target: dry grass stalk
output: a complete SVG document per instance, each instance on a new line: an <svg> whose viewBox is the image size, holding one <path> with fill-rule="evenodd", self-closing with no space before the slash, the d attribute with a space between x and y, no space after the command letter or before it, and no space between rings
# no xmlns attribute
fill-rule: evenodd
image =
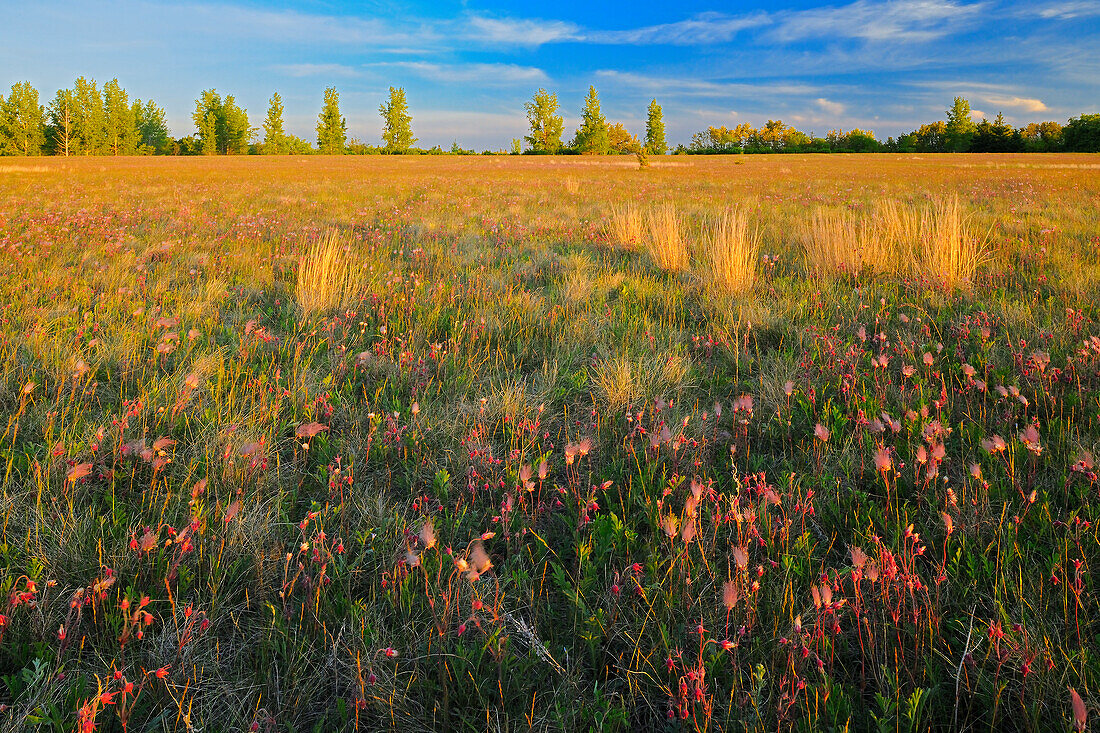
<svg viewBox="0 0 1100 733"><path fill-rule="evenodd" d="M635 206L621 206L617 204L611 204L611 215L608 225L609 234L612 240L628 250L634 251L642 245L645 237L645 226L642 215Z"/></svg>
<svg viewBox="0 0 1100 733"><path fill-rule="evenodd" d="M756 280L759 251L759 235L757 231L749 232L747 215L743 211L735 209L726 211L714 218L705 228L702 240L704 259L710 271L705 274L705 281L720 292L728 294L740 294L751 290Z"/></svg>
<svg viewBox="0 0 1100 733"><path fill-rule="evenodd" d="M645 241L649 255L661 269L672 272L680 272L687 269L690 263L690 250L684 236L680 217L674 205L668 204L649 211L646 217L647 236Z"/></svg>
<svg viewBox="0 0 1100 733"><path fill-rule="evenodd" d="M917 261L921 274L940 283L946 288L951 289L970 284L977 269L988 257L988 236L979 236L973 229L968 218L963 212L956 195L949 198L937 198L922 212L920 244Z"/></svg>
<svg viewBox="0 0 1100 733"><path fill-rule="evenodd" d="M845 274L851 276L859 276L867 271L876 272L887 271L895 259L888 244L879 238L870 223L848 210L818 208L812 212L809 222L803 225L799 238L806 262L811 271L819 275Z"/></svg>
<svg viewBox="0 0 1100 733"><path fill-rule="evenodd" d="M314 243L299 259L296 288L296 298L305 315L325 311L349 304L358 292L361 284L360 272L350 258L347 245L338 233L330 231Z"/></svg>

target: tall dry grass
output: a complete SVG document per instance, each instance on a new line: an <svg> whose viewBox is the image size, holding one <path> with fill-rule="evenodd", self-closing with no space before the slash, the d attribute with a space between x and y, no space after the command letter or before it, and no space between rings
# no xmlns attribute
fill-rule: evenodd
<svg viewBox="0 0 1100 733"><path fill-rule="evenodd" d="M632 251L637 250L644 243L646 229L642 214L636 207L612 203L610 218L608 224L608 232L611 239L622 247Z"/></svg>
<svg viewBox="0 0 1100 733"><path fill-rule="evenodd" d="M661 269L672 272L681 272L689 268L691 256L690 248L684 233L681 217L674 204L666 204L649 211L645 218L647 234L645 239L646 250L653 260Z"/></svg>
<svg viewBox="0 0 1100 733"><path fill-rule="evenodd" d="M729 209L716 216L705 224L701 240L702 260L707 269L703 276L704 283L723 294L740 294L751 290L756 280L759 255L759 232L755 230L750 232L746 212L738 209Z"/></svg>
<svg viewBox="0 0 1100 733"><path fill-rule="evenodd" d="M319 239L299 258L296 287L296 298L303 312L307 315L349 305L361 288L361 272L350 256L348 245L342 236L334 231L329 231Z"/></svg>
<svg viewBox="0 0 1100 733"><path fill-rule="evenodd" d="M934 198L922 212L920 222L920 240L915 261L920 273L929 279L940 283L949 290L971 283L977 270L989 257L989 234L976 231L971 219L963 210L956 195L949 197Z"/></svg>
<svg viewBox="0 0 1100 733"><path fill-rule="evenodd" d="M896 274L923 277L951 290L971 282L977 270L988 257L988 237L976 232L957 196L934 198L925 203L905 203L890 199L877 201L866 215L847 210L817 208L800 228L798 238L807 268L818 276L845 275L850 276Z"/></svg>
<svg viewBox="0 0 1100 733"><path fill-rule="evenodd" d="M866 274L877 274L891 270L896 262L896 255L891 244L880 237L872 221L851 211L827 208L817 208L811 214L809 219L801 225L797 237L809 270L818 275L841 275L858 276Z"/></svg>

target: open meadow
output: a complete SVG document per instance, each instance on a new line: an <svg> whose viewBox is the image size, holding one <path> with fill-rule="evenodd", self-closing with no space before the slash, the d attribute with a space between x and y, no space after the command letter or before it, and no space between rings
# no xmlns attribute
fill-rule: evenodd
<svg viewBox="0 0 1100 733"><path fill-rule="evenodd" d="M0 718L2 730L203 731L545 730L1082 731L1100 703L1100 535L1100 159L1091 155L654 156L645 170L628 157L427 157L11 158L0 160Z"/></svg>

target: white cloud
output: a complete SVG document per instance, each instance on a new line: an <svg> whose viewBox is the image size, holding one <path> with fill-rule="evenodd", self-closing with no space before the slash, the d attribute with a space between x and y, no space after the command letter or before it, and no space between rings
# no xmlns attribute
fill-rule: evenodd
<svg viewBox="0 0 1100 733"><path fill-rule="evenodd" d="M970 112L970 116L975 122L980 121L986 117L985 112L973 108Z"/></svg>
<svg viewBox="0 0 1100 733"><path fill-rule="evenodd" d="M825 98L817 98L814 103L828 114L835 116L843 115L846 109L845 105Z"/></svg>
<svg viewBox="0 0 1100 733"><path fill-rule="evenodd" d="M316 76L337 77L351 77L356 76L360 73L353 67L334 63L324 63L320 64L310 63L298 63L277 65L272 68L293 77L300 78Z"/></svg>
<svg viewBox="0 0 1100 733"><path fill-rule="evenodd" d="M597 70L595 75L611 82L645 89L652 93L658 92L670 96L719 96L771 94L806 95L821 91L820 87L798 83L785 83L763 84L736 82L726 82L695 78L652 76L630 72L622 72L615 70Z"/></svg>
<svg viewBox="0 0 1100 733"><path fill-rule="evenodd" d="M1006 98L998 97L985 97L984 101L994 106L1001 107L1018 108L1028 112L1042 112L1048 109L1047 105L1038 99L1034 99L1017 97Z"/></svg>
<svg viewBox="0 0 1100 733"><path fill-rule="evenodd" d="M681 21L624 30L593 31L582 34L583 40L596 43L646 45L660 44L675 45L702 45L728 42L741 31L770 23L767 13L759 12L744 16L731 16L716 12L706 12Z"/></svg>
<svg viewBox="0 0 1100 733"><path fill-rule="evenodd" d="M550 79L540 68L504 63L485 63L447 64L418 61L406 61L375 64L381 66L403 68L423 78L433 81L449 83L467 83L472 82L482 85L504 85L522 83L527 84L544 83Z"/></svg>
<svg viewBox="0 0 1100 733"><path fill-rule="evenodd" d="M1054 3L1041 6L1034 6L1026 8L1023 13L1027 15L1036 15L1042 19L1063 20L1100 15L1100 3L1095 0L1071 0L1067 2Z"/></svg>
<svg viewBox="0 0 1100 733"><path fill-rule="evenodd" d="M934 40L958 32L962 23L976 18L985 7L985 3L962 4L949 0L887 0L881 3L870 0L857 0L851 4L838 7L824 7L786 13L778 16L778 25L773 34L778 41L785 42L816 38L822 39L855 38L873 41L904 41L917 42Z"/></svg>
<svg viewBox="0 0 1100 733"><path fill-rule="evenodd" d="M579 40L580 28L576 25L566 21L531 19L493 18L485 16L472 15L467 20L467 33L476 40L496 45L538 46L548 43L575 40Z"/></svg>

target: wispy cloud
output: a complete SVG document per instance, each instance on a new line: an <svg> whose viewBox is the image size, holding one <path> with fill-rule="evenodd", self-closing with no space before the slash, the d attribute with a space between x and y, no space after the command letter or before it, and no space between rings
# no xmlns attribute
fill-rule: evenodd
<svg viewBox="0 0 1100 733"><path fill-rule="evenodd" d="M373 66L404 69L422 78L432 81L450 83L476 83L480 85L500 85L544 83L549 80L547 74L540 68L506 63L470 63L448 64L419 61L401 61L373 64Z"/></svg>
<svg viewBox="0 0 1100 733"><path fill-rule="evenodd" d="M978 18L986 8L985 2L967 4L946 0L887 0L883 2L868 0L857 0L850 4L837 7L824 7L779 14L777 26L772 33L776 40L783 42L811 39L855 38L871 41L895 41L918 42L934 40L961 31L964 25Z"/></svg>
<svg viewBox="0 0 1100 733"><path fill-rule="evenodd" d="M272 68L289 76L300 78L317 76L349 78L359 75L359 71L351 66L333 63L297 63L293 64L284 64L276 65Z"/></svg>
<svg viewBox="0 0 1100 733"><path fill-rule="evenodd" d="M1070 0L1066 2L1059 2L1041 5L1028 6L1021 12L1026 15L1037 16L1044 19L1059 20L1065 20L1100 15L1100 1L1094 0Z"/></svg>
<svg viewBox="0 0 1100 733"><path fill-rule="evenodd" d="M814 103L821 109L830 115L837 116L843 115L846 109L844 104L826 99L827 98L817 98Z"/></svg>
<svg viewBox="0 0 1100 733"><path fill-rule="evenodd" d="M700 96L715 97L769 93L774 94L807 95L821 92L821 87L809 84L781 82L765 84L728 81L718 81L686 77L670 77L656 76L607 69L595 71L596 76L610 82L644 89L652 93L661 93L667 96Z"/></svg>
<svg viewBox="0 0 1100 733"><path fill-rule="evenodd" d="M1004 107L1020 109L1029 112L1042 112L1048 109L1047 105L1038 99L1015 97L984 97L984 101L991 105L998 107Z"/></svg>
<svg viewBox="0 0 1100 733"><path fill-rule="evenodd" d="M646 45L660 44L671 45L708 45L728 42L740 32L765 25L771 22L766 12L758 12L742 16L732 16L717 12L706 12L681 21L642 27L636 29L591 31L579 35L580 40L596 43Z"/></svg>
<svg viewBox="0 0 1100 733"><path fill-rule="evenodd" d="M538 46L550 43L575 40L580 40L581 27L570 22L555 20L500 18L476 15L471 15L466 22L468 35L476 40L494 45L513 46Z"/></svg>

